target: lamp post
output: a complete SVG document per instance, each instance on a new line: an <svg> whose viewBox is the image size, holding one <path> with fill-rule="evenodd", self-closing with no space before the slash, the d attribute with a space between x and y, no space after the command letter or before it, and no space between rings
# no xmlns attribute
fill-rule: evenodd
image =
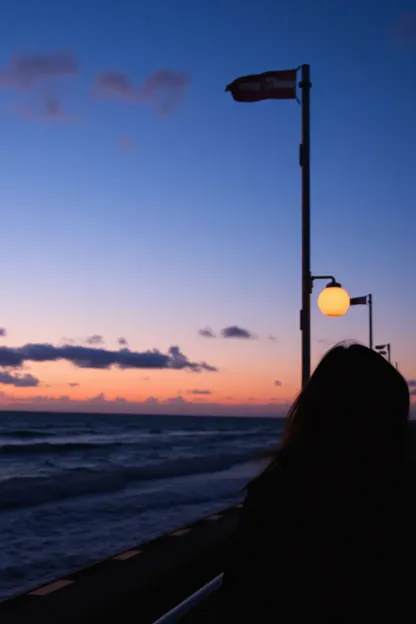
<svg viewBox="0 0 416 624"><path fill-rule="evenodd" d="M350 306L359 305L368 305L369 313L369 348L373 350L373 304L372 293L364 296L352 298L350 300Z"/></svg>
<svg viewBox="0 0 416 624"><path fill-rule="evenodd" d="M285 100L290 99L297 99L297 72L301 70L301 79L298 86L301 90L301 141L299 153L299 162L301 170L301 242L302 307L300 311L300 318L302 365L302 388L306 385L310 377L311 347L311 313L310 298L314 279L320 279L319 276L312 277L310 269L311 261L310 159L310 92L312 85L310 77L310 64L304 64L295 69L272 71L242 76L236 79L226 86L226 91L231 93L234 100L238 102L256 102L273 99ZM318 304L323 313L332 316L340 316L348 310L349 304L349 296L330 275L331 282L325 290L330 292L321 293Z"/></svg>
<svg viewBox="0 0 416 624"><path fill-rule="evenodd" d="M389 343L382 345L377 345L375 346L375 350L381 355L385 357L387 356L389 363L391 363L391 345L392 344ZM396 363L396 367L397 369L397 365Z"/></svg>

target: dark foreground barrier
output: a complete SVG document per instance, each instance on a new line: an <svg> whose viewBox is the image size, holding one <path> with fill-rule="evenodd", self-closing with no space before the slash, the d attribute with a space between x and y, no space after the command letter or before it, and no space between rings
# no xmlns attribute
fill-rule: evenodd
<svg viewBox="0 0 416 624"><path fill-rule="evenodd" d="M223 574L220 574L194 593L165 614L152 624L175 624L179 622L183 624L187 623L198 624L203 621L215 622L214 616L219 598L219 593L222 587Z"/></svg>
<svg viewBox="0 0 416 624"><path fill-rule="evenodd" d="M230 537L237 526L241 505L236 505L223 511L131 549L98 563L67 575L63 578L0 603L0 624L12 624L34 622L45 624L65 624L69 623L90 624L119 621L152 624L223 572L225 551Z"/></svg>

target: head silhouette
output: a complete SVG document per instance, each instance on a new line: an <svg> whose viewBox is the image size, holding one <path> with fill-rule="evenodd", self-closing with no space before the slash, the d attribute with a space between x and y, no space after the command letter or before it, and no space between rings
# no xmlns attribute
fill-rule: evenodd
<svg viewBox="0 0 416 624"><path fill-rule="evenodd" d="M320 458L347 459L352 462L365 458L370 462L379 454L402 453L409 415L409 390L406 382L399 372L383 357L373 350L356 343L344 343L336 346L327 352L318 365L310 380L296 400L289 413L282 449L289 451L293 449Z"/></svg>

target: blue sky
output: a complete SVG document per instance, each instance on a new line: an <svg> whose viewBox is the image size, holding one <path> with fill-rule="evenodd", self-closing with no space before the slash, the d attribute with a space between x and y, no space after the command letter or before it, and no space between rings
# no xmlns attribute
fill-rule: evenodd
<svg viewBox="0 0 416 624"><path fill-rule="evenodd" d="M393 353L407 377L416 377L414 315L416 300L413 275L416 256L414 245L416 191L413 183L416 92L411 80L416 64L416 32L411 46L395 37L397 21L416 7L414 2L379 0L377 6L368 0L312 2L306 0L276 1L215 0L141 3L85 0L35 3L30 0L3 1L1 9L0 68L7 69L13 55L72 50L79 65L77 73L26 91L0 88L1 170L0 200L3 213L3 243L0 254L3 269L1 325L7 328L6 344L17 346L29 342L59 343L64 338L102 334L111 348L118 336L127 336L132 349L166 349L176 343L193 360L205 360L221 368L212 386L215 402L224 402L228 378L219 382L222 370L230 372L229 389L243 403L254 391L259 402L267 401L268 391L252 372L282 379L281 398L286 401L298 389L300 374L300 334L297 326L300 303L300 171L298 165L300 109L295 101L236 104L223 88L239 75L310 64L312 81L312 272L334 274L353 297L373 292L376 342L391 341ZM161 118L150 104L90 97L91 86L99 73L112 71L125 74L136 85L163 67L189 74L190 83L171 115ZM347 337L367 341L367 317L365 308L353 308L343 320L322 318L315 306L313 314L313 361L323 352L323 338L330 343ZM197 329L208 325L216 330L234 323L260 336L255 343L201 340ZM21 111L36 111L47 96L58 99L69 118L46 121ZM176 394L183 385L177 375L174 381L155 377L151 395ZM139 401L147 392L130 376L128 397ZM95 373L94 392L112 387L109 378ZM82 399L93 391L85 376ZM132 149L121 149L119 137L125 137ZM48 394L60 395L50 382ZM267 341L269 333L278 337L276 342Z"/></svg>

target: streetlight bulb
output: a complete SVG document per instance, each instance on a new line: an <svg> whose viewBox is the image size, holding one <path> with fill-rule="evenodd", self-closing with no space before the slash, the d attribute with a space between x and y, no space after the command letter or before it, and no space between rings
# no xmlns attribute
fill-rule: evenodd
<svg viewBox="0 0 416 624"><path fill-rule="evenodd" d="M343 315L348 311L350 304L350 297L344 288L339 284L335 282L327 285L327 287L322 290L318 298L318 306L323 315L334 317L338 317Z"/></svg>

